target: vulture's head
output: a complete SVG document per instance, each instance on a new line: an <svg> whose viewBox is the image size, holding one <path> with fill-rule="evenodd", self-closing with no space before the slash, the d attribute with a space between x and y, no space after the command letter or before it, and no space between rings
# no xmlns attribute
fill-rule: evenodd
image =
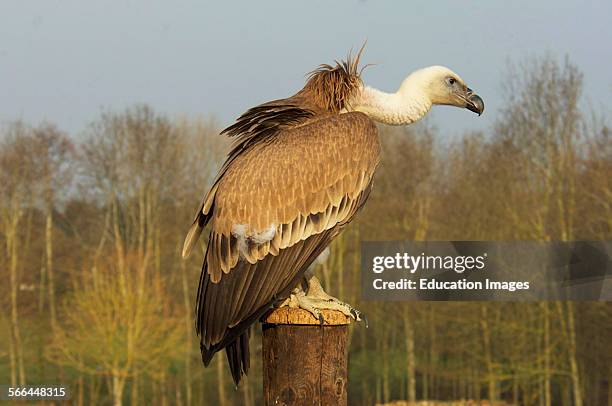
<svg viewBox="0 0 612 406"><path fill-rule="evenodd" d="M400 92L404 91L409 92L420 91L424 97L428 98L432 105L449 105L467 109L481 115L484 110L484 101L468 87L461 77L448 68L441 66L431 66L414 72L405 79L400 88Z"/></svg>

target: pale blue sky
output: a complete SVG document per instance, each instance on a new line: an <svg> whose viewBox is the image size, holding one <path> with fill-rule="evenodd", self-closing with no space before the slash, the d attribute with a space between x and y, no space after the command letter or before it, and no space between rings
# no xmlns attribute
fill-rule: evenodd
<svg viewBox="0 0 612 406"><path fill-rule="evenodd" d="M20 118L34 123L46 119L73 133L78 133L103 110L117 110L141 101L171 115L182 113L216 115L222 125L226 125L247 108L264 101L291 95L303 85L305 73L317 66L345 56L348 50L368 40L364 61L378 64L364 72L365 83L388 91L394 90L405 76L414 69L433 64L447 65L461 75L486 101L485 116L478 118L468 111L439 108L434 111L432 121L446 134L453 136L467 129L483 129L491 125L502 101L500 84L508 62L548 53L561 58L567 53L585 74L587 99L596 110L609 114L612 96L612 46L612 1L396 1L251 1L247 2L163 1L4 0L0 4L0 122Z"/></svg>

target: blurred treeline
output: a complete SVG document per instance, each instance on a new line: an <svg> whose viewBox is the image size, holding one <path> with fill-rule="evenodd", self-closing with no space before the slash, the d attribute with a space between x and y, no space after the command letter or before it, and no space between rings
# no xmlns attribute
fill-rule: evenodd
<svg viewBox="0 0 612 406"><path fill-rule="evenodd" d="M612 307L607 303L391 303L359 302L359 241L400 239L431 240L538 240L611 239L612 235L612 141L604 117L582 107L582 75L575 65L546 57L513 68L503 80L506 103L496 112L497 122L487 133L469 133L460 138L444 137L426 123L406 128L380 127L384 155L370 200L356 221L334 242L330 259L319 270L329 292L355 305L366 313L371 327L351 326L349 404L366 405L400 399L495 399L523 405L612 405ZM50 123L33 126L20 121L3 126L0 143L0 343L0 382L14 384L69 384L75 404L152 404L256 405L261 403L260 336L258 329L252 337L251 374L237 390L233 387L223 354L204 370L193 325L193 311L202 253L183 262L179 250L195 211L223 159L227 144L213 119L170 118L142 105L120 112L105 112L79 135L69 135Z"/></svg>

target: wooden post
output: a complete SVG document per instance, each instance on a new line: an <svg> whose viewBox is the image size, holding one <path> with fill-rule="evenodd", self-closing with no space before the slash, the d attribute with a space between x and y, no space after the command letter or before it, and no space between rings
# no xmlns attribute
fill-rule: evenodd
<svg viewBox="0 0 612 406"><path fill-rule="evenodd" d="M343 406L347 405L348 367L348 326L351 319L338 311L322 311L325 321L323 326L306 310L282 307L269 314L263 321L263 371L264 401L266 406L287 405L295 406L306 405Z"/></svg>

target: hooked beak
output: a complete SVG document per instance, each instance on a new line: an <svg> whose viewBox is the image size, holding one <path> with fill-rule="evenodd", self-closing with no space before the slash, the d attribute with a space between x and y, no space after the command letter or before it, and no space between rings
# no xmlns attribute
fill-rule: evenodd
<svg viewBox="0 0 612 406"><path fill-rule="evenodd" d="M466 97L466 108L471 111L476 113L480 116L484 110L484 101L468 87Z"/></svg>

